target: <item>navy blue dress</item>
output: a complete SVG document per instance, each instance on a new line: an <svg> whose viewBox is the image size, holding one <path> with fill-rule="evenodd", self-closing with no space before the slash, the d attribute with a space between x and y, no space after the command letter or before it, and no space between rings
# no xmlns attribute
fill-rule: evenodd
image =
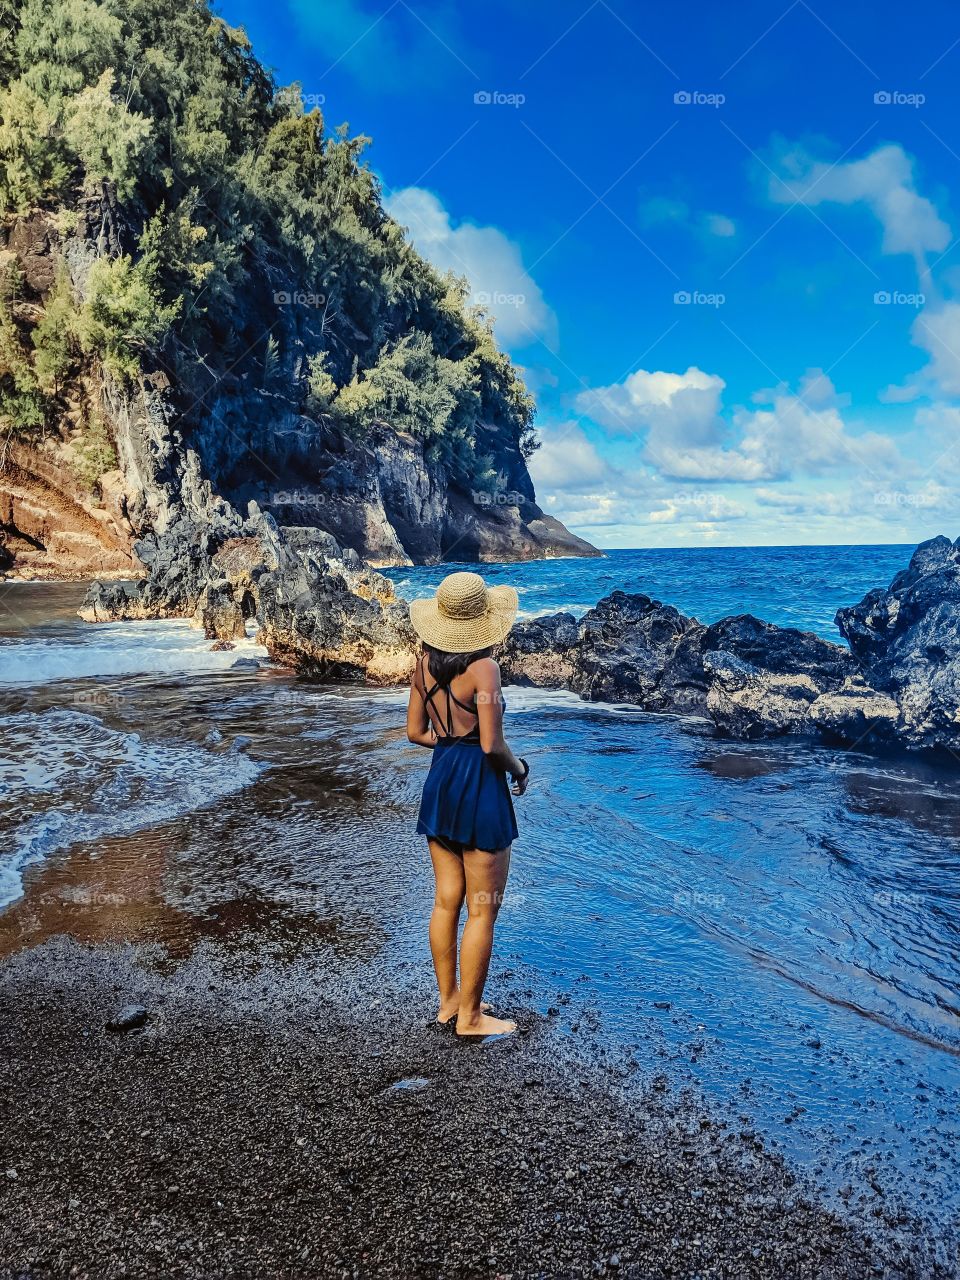
<svg viewBox="0 0 960 1280"><path fill-rule="evenodd" d="M446 697L446 717L441 715L435 699L442 687L436 682L428 692L424 681L424 701L433 706L442 724L445 718L447 729L444 733L435 725L437 738L429 773L424 785L417 827L417 833L436 840L459 855L466 849L493 851L508 847L519 835L506 773L492 764L481 748L478 725L464 735L454 736L451 701L475 717L476 709L459 701L446 686L442 690Z"/></svg>

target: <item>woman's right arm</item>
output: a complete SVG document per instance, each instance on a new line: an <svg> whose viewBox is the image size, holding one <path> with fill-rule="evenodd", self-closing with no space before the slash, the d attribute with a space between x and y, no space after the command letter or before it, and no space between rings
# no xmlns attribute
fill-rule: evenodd
<svg viewBox="0 0 960 1280"><path fill-rule="evenodd" d="M493 659L485 658L475 663L476 681L476 700L481 746L486 756L496 765L512 775L517 794L523 794L527 784L526 767L513 752L506 741L503 731L503 704L499 666Z"/></svg>

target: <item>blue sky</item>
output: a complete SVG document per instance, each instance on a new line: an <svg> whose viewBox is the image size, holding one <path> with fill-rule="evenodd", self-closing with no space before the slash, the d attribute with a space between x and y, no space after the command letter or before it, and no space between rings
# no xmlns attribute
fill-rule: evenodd
<svg viewBox="0 0 960 1280"><path fill-rule="evenodd" d="M436 265L465 274L537 397L543 445L531 466L541 505L601 547L916 541L940 532L960 534L960 289L960 119L955 88L960 71L960 10L947 3L892 4L746 0L733 7L699 2L670 6L594 0L466 5L386 0L222 0L221 15L246 28L258 53L283 83L299 81L307 104L320 103L327 121L373 137L368 159L383 183L388 207Z"/></svg>

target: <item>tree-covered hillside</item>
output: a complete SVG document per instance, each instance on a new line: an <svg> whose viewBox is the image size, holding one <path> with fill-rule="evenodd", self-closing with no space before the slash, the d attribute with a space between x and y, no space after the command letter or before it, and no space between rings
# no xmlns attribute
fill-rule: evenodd
<svg viewBox="0 0 960 1280"><path fill-rule="evenodd" d="M93 366L120 386L161 370L175 389L186 422L215 382L238 376L295 412L361 439L379 421L414 435L457 482L483 487L495 479L483 440L490 428L509 435L527 455L534 446L531 401L483 315L467 306L465 281L442 277L418 255L382 206L377 180L361 160L367 139L329 128L319 110L305 111L299 86L279 87L255 57L244 34L215 17L205 0L0 0L0 205L7 220L43 209L64 241L73 234L93 193L112 223L79 290L64 266L40 306L25 295L16 262L7 254L0 281L0 434L22 438L53 428ZM110 450L101 423L86 422L91 467Z"/></svg>

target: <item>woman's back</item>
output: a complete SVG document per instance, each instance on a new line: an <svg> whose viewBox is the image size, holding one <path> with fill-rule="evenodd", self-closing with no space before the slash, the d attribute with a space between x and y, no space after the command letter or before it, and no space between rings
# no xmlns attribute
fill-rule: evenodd
<svg viewBox="0 0 960 1280"><path fill-rule="evenodd" d="M417 674L418 685L432 723L439 737L478 737L478 715L476 706L477 678L476 668L483 659L473 663L463 672L455 676L445 685L440 685L429 666L429 655L423 655L418 663Z"/></svg>

